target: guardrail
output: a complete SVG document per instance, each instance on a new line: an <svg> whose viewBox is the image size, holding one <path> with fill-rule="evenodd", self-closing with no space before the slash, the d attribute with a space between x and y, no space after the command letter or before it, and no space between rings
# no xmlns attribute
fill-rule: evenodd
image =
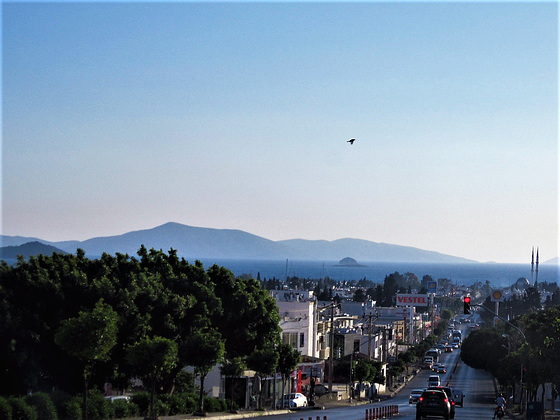
<svg viewBox="0 0 560 420"><path fill-rule="evenodd" d="M390 405L386 406L370 408L366 409L365 414L365 420L374 420L391 417L399 414L398 405Z"/></svg>

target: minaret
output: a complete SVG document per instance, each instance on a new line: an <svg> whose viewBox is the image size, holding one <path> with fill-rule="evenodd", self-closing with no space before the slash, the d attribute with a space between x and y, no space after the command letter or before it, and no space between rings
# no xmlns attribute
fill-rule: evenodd
<svg viewBox="0 0 560 420"><path fill-rule="evenodd" d="M532 248L531 269L531 284L533 284L534 276L534 245Z"/></svg>
<svg viewBox="0 0 560 420"><path fill-rule="evenodd" d="M537 246L536 263L536 271L535 284L535 288L537 288L538 281L538 277L539 267L538 269L539 263L539 249Z"/></svg>

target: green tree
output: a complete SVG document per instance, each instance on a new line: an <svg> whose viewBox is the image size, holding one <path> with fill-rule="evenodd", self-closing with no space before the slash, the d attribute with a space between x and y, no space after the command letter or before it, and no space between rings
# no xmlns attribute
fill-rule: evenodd
<svg viewBox="0 0 560 420"><path fill-rule="evenodd" d="M62 322L60 327L55 334L55 343L65 350L70 355L78 359L83 365L84 392L83 399L83 418L87 420L87 406L88 384L96 363L99 361L105 361L109 359L109 353L116 343L117 337L117 324L118 316L111 306L104 304L102 299L95 306L92 312L80 312L78 317L68 319Z"/></svg>
<svg viewBox="0 0 560 420"><path fill-rule="evenodd" d="M193 366L200 377L200 387L198 407L198 413L204 414L204 382L207 375L214 366L223 360L225 349L225 345L220 333L215 329L205 329L193 332L181 345L180 350L180 359L183 365Z"/></svg>
<svg viewBox="0 0 560 420"><path fill-rule="evenodd" d="M296 368L298 364L301 360L301 354L289 344L285 343L281 343L277 348L278 354L278 365L279 371L282 376L282 389L283 395L285 392L285 386L286 382L290 375Z"/></svg>
<svg viewBox="0 0 560 420"><path fill-rule="evenodd" d="M358 381L360 385L360 389L364 381L368 381L373 375L373 368L371 364L364 360L358 360L353 368L354 378ZM358 395L362 395L359 392Z"/></svg>
<svg viewBox="0 0 560 420"><path fill-rule="evenodd" d="M357 288L354 294L353 301L358 302L365 302L367 297L366 294L363 289L359 288Z"/></svg>
<svg viewBox="0 0 560 420"><path fill-rule="evenodd" d="M278 366L278 361L279 355L274 349L269 347L269 348L255 350L247 359L247 364L249 368L257 372L260 382L262 378L275 373ZM262 399L262 385L261 383L258 404L258 408L261 409Z"/></svg>
<svg viewBox="0 0 560 420"><path fill-rule="evenodd" d="M280 318L276 302L262 286L260 282L253 279L236 279L230 270L214 265L208 269L207 273L217 297L222 302L222 310L213 314L212 322L218 329L225 341L225 349L228 357L240 357L249 356L255 349L273 346L280 342Z"/></svg>
<svg viewBox="0 0 560 420"><path fill-rule="evenodd" d="M242 375L246 368L246 364L243 358L239 357L229 359L224 359L224 360L220 369L222 374L227 378L230 378L231 387L230 392L231 398L231 402L230 409L233 410L234 408L234 394L233 379L238 377Z"/></svg>
<svg viewBox="0 0 560 420"><path fill-rule="evenodd" d="M165 374L170 372L176 365L178 361L178 346L173 340L157 336L152 338L148 337L142 339L128 348L127 353L127 361L131 365L134 372L150 390L150 416L155 418L155 413L154 398L157 382L162 380Z"/></svg>
<svg viewBox="0 0 560 420"><path fill-rule="evenodd" d="M488 329L473 330L464 341L461 347L461 360L468 365L476 369L483 369L491 373L496 376L500 362L507 355L507 340L502 336L502 332L494 328Z"/></svg>

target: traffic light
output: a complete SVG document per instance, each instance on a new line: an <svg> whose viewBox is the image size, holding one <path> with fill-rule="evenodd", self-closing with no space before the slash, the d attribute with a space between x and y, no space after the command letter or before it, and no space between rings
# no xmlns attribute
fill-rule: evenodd
<svg viewBox="0 0 560 420"><path fill-rule="evenodd" d="M471 299L469 296L465 296L464 299L464 314L470 314L471 308Z"/></svg>

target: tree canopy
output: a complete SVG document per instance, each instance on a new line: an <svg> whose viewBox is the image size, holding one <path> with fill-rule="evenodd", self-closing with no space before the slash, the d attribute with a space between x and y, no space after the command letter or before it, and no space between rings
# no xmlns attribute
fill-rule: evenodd
<svg viewBox="0 0 560 420"><path fill-rule="evenodd" d="M75 254L56 254L19 259L13 267L2 261L0 270L0 394L25 394L30 391L48 390L55 386L70 392L78 392L82 387L84 362L96 360L96 367L90 380L101 386L108 377L114 384L125 383L136 371L128 361L130 347L147 339L164 338L180 346L187 338L202 332L214 331L223 343L224 354L229 358L246 357L256 349L278 344L280 340L279 317L276 303L255 279L236 278L231 271L215 265L206 270L198 260L191 264L171 249L168 253L141 246L136 256L103 254L100 258L89 259L81 249ZM88 333L77 328L77 324L93 323L103 317L110 330L94 336L87 335L101 327L93 324ZM172 384L186 359L180 359L177 364L157 380ZM86 349L66 345L71 334L85 334L84 343L89 343ZM116 318L108 322L114 311Z"/></svg>

